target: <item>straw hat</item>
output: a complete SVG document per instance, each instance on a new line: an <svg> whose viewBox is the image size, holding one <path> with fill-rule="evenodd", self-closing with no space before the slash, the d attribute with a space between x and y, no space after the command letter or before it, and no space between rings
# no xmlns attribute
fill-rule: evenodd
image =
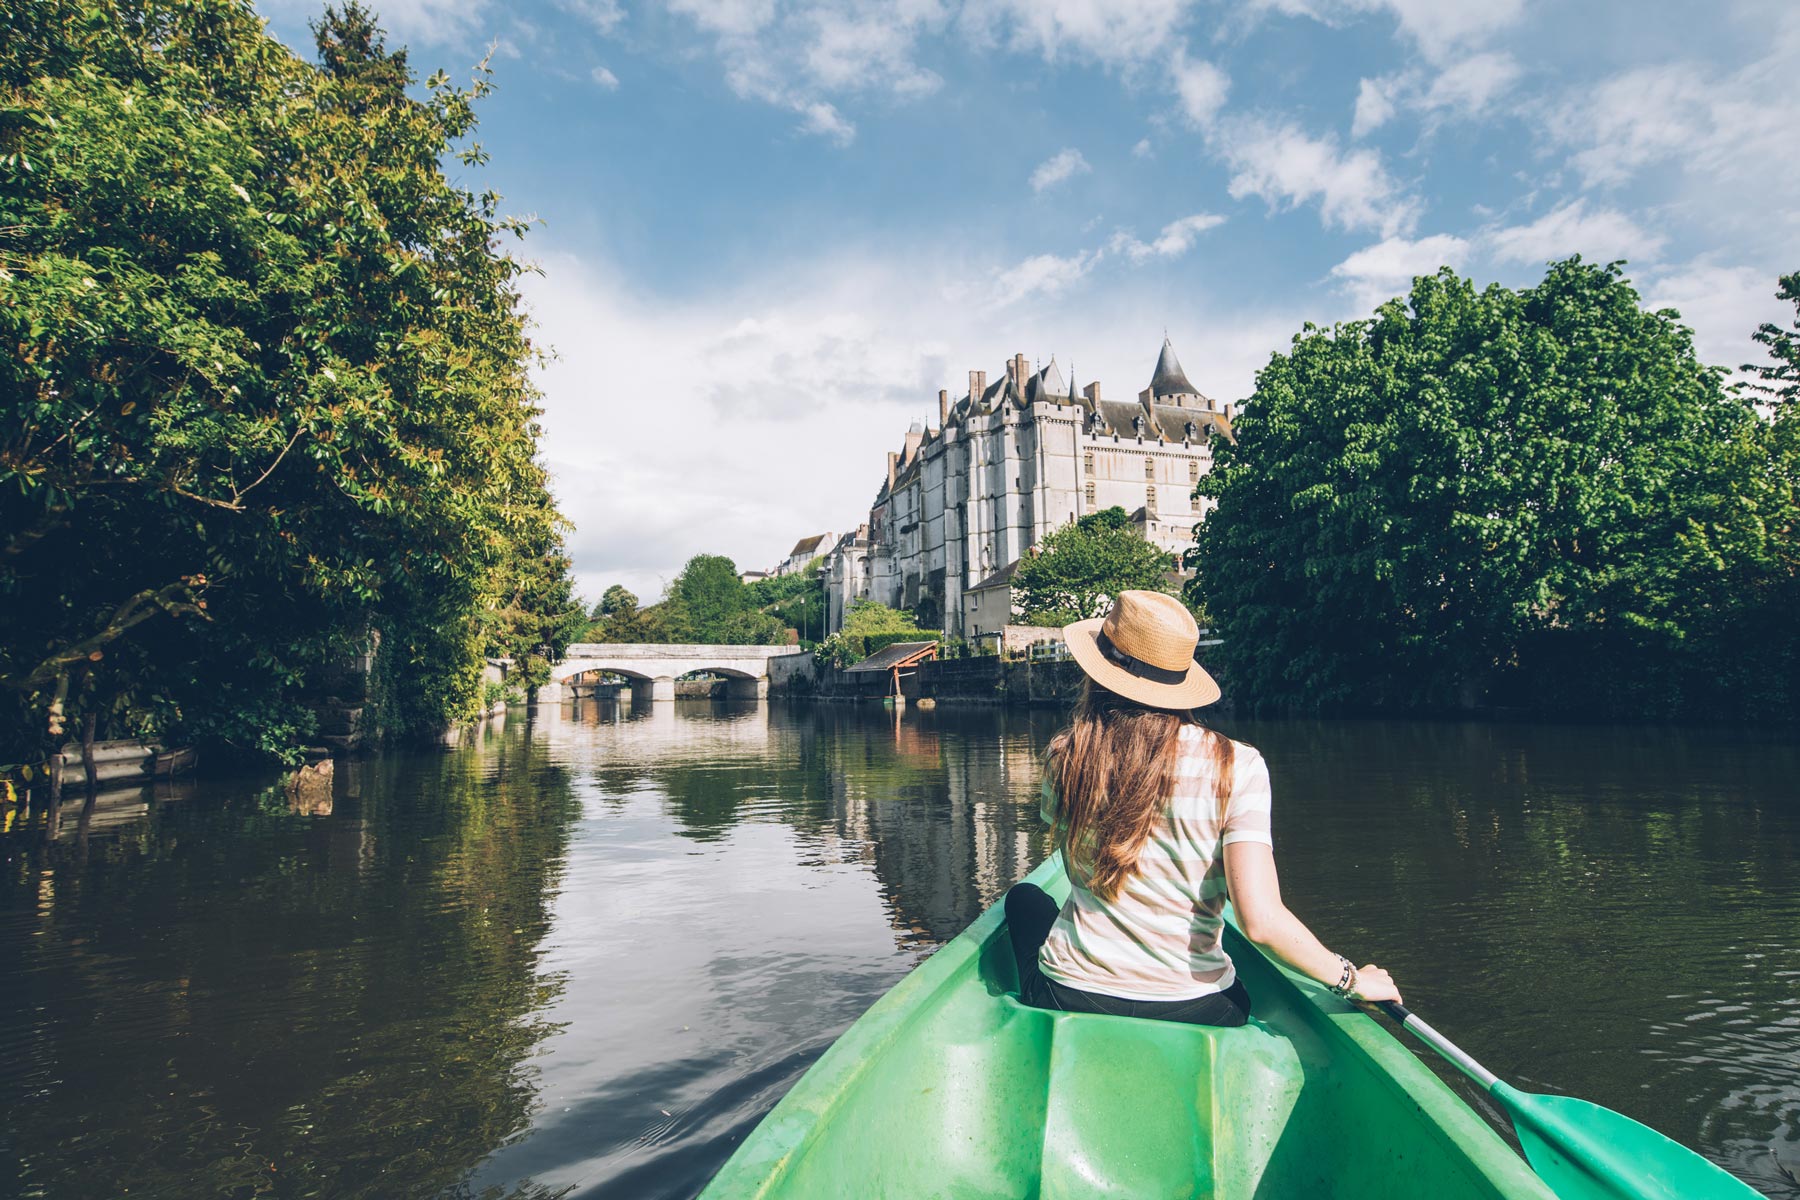
<svg viewBox="0 0 1800 1200"><path fill-rule="evenodd" d="M1211 704L1221 696L1218 685L1194 659L1199 636L1197 624L1188 609L1176 598L1162 593L1136 590L1120 592L1107 616L1068 624L1062 630L1072 656L1091 679L1116 694L1149 707L1183 710Z"/></svg>

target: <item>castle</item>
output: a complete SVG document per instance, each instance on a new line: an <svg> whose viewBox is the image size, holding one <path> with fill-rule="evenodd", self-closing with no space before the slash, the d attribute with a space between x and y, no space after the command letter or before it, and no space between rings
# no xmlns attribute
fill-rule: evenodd
<svg viewBox="0 0 1800 1200"><path fill-rule="evenodd" d="M887 472L864 526L836 540L825 559L829 630L840 629L848 604L860 598L915 611L926 625L941 622L946 636L974 641L997 636L1012 618L1011 578L1021 557L1051 531L1088 513L1116 506L1126 509L1146 539L1173 552L1187 547L1202 512L1191 494L1201 475L1211 468L1213 437L1230 436L1233 406L1208 399L1190 382L1166 338L1148 386L1132 401L1107 401L1097 382L1077 391L1055 362L1030 373L1023 353L1015 356L991 385L983 371L970 371L968 393L953 403L948 391L939 391L939 427L912 426L900 450L888 453Z"/></svg>

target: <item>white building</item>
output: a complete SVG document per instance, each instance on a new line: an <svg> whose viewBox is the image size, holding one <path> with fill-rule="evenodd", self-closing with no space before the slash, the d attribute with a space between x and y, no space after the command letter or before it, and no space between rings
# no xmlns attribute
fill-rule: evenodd
<svg viewBox="0 0 1800 1200"><path fill-rule="evenodd" d="M941 621L947 636L972 640L997 633L1012 615L1010 578L1021 556L1046 534L1081 516L1117 505L1133 515L1147 539L1175 553L1187 547L1201 515L1190 495L1211 464L1213 436L1230 436L1233 407L1206 398L1188 379L1166 339L1149 384L1132 402L1104 400L1097 382L1077 391L1054 362L1034 374L1017 354L992 385L982 371L970 371L968 394L952 403L947 390L939 393L939 428L912 426L898 451L892 452L866 528L839 538L826 562L831 630L839 627L849 602L862 597L918 612L927 625Z"/></svg>
<svg viewBox="0 0 1800 1200"><path fill-rule="evenodd" d="M837 540L831 532L801 538L771 574L778 576L788 575L801 570L816 558L828 553Z"/></svg>

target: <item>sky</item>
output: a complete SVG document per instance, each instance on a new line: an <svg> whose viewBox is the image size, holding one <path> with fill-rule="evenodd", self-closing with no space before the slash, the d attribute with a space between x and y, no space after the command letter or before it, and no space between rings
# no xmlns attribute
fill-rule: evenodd
<svg viewBox="0 0 1800 1200"><path fill-rule="evenodd" d="M538 267L523 291L551 360L541 371L545 459L567 516L578 587L591 601L614 582L652 600L694 553L726 553L744 570L773 567L801 537L861 522L910 423L937 423L937 389L963 394L971 368L996 375L1015 352L1128 398L1146 385L1165 334L1197 386L1219 401L1248 397L1257 370L1304 326L1354 319L1446 263L1483 284L1531 285L1551 258L1621 259L1648 305L1679 309L1706 361L1732 366L1762 357L1748 336L1759 322L1793 318L1774 297L1778 275L1800 269L1799 6L1787 0L1217 0L660 0L373 0L371 7L421 76L440 66L463 80L486 55L498 90L479 109L487 167L450 166L461 183L502 192L506 211L538 219L521 252ZM309 56L318 0L258 0L274 34Z"/></svg>

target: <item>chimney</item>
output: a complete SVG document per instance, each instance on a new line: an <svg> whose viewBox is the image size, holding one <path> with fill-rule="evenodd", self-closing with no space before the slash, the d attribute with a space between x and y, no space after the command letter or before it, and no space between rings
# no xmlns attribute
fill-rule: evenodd
<svg viewBox="0 0 1800 1200"><path fill-rule="evenodd" d="M887 470L887 478L888 486L891 493L896 481L899 453L890 451L887 456L888 463Z"/></svg>
<svg viewBox="0 0 1800 1200"><path fill-rule="evenodd" d="M970 397L972 401L978 402L986 389L986 371L971 370L969 374L970 382Z"/></svg>
<svg viewBox="0 0 1800 1200"><path fill-rule="evenodd" d="M1099 381L1095 381L1086 386L1083 393L1091 405L1098 407L1101 399L1101 393Z"/></svg>
<svg viewBox="0 0 1800 1200"><path fill-rule="evenodd" d="M1026 358L1023 352L1016 354L1011 364L1013 381L1016 388L1023 394L1027 379Z"/></svg>
<svg viewBox="0 0 1800 1200"><path fill-rule="evenodd" d="M947 389L940 389L938 393L940 424L940 430L947 424L949 404Z"/></svg>

